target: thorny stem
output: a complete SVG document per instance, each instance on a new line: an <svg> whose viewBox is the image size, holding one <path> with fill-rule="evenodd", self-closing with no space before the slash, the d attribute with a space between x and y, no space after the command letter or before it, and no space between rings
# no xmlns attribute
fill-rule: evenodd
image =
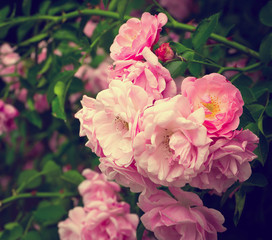
<svg viewBox="0 0 272 240"><path fill-rule="evenodd" d="M4 27L17 25L25 22L34 21L51 21L55 23L63 22L70 19L82 16L90 16L94 15L99 16L111 18L118 20L120 20L120 16L118 13L110 11L97 9L84 9L82 10L78 10L67 13L60 16L38 15L31 16L25 17L20 17L0 23L0 29ZM224 37L214 33L210 34L210 38L216 41L224 44L230 47L234 48L255 58L260 59L259 53L241 44L234 41L231 41ZM195 32L195 27L188 24L181 23L171 18L171 22L166 23L166 27L170 28L179 29L191 32ZM128 20L132 16L124 16L124 20Z"/></svg>

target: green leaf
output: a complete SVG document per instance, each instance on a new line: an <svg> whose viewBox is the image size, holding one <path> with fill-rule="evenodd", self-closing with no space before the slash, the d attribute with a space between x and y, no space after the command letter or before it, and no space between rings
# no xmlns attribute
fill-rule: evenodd
<svg viewBox="0 0 272 240"><path fill-rule="evenodd" d="M77 9L78 5L75 1L68 1L63 0L59 1L53 1L53 3L50 8L48 12L49 15L56 15L58 13L70 11L74 9Z"/></svg>
<svg viewBox="0 0 272 240"><path fill-rule="evenodd" d="M20 42L21 42L28 33L32 30L33 30L35 23L36 22L25 22L24 24L23 22L17 30L17 41Z"/></svg>
<svg viewBox="0 0 272 240"><path fill-rule="evenodd" d="M64 172L64 174L60 177L64 180L73 184L78 185L83 181L86 179L77 171L75 170L70 170L66 172Z"/></svg>
<svg viewBox="0 0 272 240"><path fill-rule="evenodd" d="M184 73L187 67L187 63L182 61L175 61L167 63L166 68L169 70L172 77L173 78L177 78L178 76L182 76Z"/></svg>
<svg viewBox="0 0 272 240"><path fill-rule="evenodd" d="M52 115L55 117L63 120L66 121L66 114L65 114L63 105L61 105L61 104L58 97L55 97L52 102Z"/></svg>
<svg viewBox="0 0 272 240"><path fill-rule="evenodd" d="M246 186L250 186L265 187L268 183L268 181L264 174L258 173L253 173L247 181L242 184Z"/></svg>
<svg viewBox="0 0 272 240"><path fill-rule="evenodd" d="M252 122L248 124L244 127L244 129L248 129L254 133L254 134L259 135L259 129L257 124L253 122Z"/></svg>
<svg viewBox="0 0 272 240"><path fill-rule="evenodd" d="M42 14L46 14L48 11L49 7L51 3L51 1L49 0L45 0L43 1L42 1L39 8L39 12Z"/></svg>
<svg viewBox="0 0 272 240"><path fill-rule="evenodd" d="M140 222L137 228L137 240L142 240L143 235L145 228L142 222Z"/></svg>
<svg viewBox="0 0 272 240"><path fill-rule="evenodd" d="M60 221L61 219L66 213L65 209L60 205L50 205L48 206L40 207L34 212L33 217L34 215L34 220L44 225L47 225L54 224Z"/></svg>
<svg viewBox="0 0 272 240"><path fill-rule="evenodd" d="M202 20L200 23L197 27L193 35L192 40L193 45L194 49L200 49L206 42L215 29L217 25L220 14L218 13L213 15L207 19Z"/></svg>
<svg viewBox="0 0 272 240"><path fill-rule="evenodd" d="M250 112L256 122L258 122L258 120L262 114L264 110L264 106L259 104L250 104L252 105L248 105L247 108Z"/></svg>
<svg viewBox="0 0 272 240"><path fill-rule="evenodd" d="M187 51L193 51L193 50L186 47L182 44L177 42L170 42L170 44L169 44L172 49L178 54L181 54Z"/></svg>
<svg viewBox="0 0 272 240"><path fill-rule="evenodd" d="M8 5L5 6L0 9L0 21L5 20L3 19L7 18L8 15L10 11L10 6Z"/></svg>
<svg viewBox="0 0 272 240"><path fill-rule="evenodd" d="M47 175L59 176L61 172L61 170L60 166L55 163L54 161L50 160L46 162L41 172L42 174Z"/></svg>
<svg viewBox="0 0 272 240"><path fill-rule="evenodd" d="M22 6L22 10L24 14L24 15L29 16L31 12L31 10L32 0L23 0Z"/></svg>
<svg viewBox="0 0 272 240"><path fill-rule="evenodd" d="M62 26L62 28L61 29L57 29L55 33L54 31L53 38L60 40L66 40L71 41L76 43L80 40L79 39L77 32L78 34L78 29L74 27L71 25L65 24L67 25Z"/></svg>
<svg viewBox="0 0 272 240"><path fill-rule="evenodd" d="M40 234L36 231L30 231L25 235L23 236L22 240L41 240L41 238Z"/></svg>
<svg viewBox="0 0 272 240"><path fill-rule="evenodd" d="M103 3L105 7L106 8L108 4L109 0L103 0Z"/></svg>
<svg viewBox="0 0 272 240"><path fill-rule="evenodd" d="M24 114L21 114L31 123L40 129L42 128L42 120L39 114L34 110L30 111L26 111L22 113Z"/></svg>
<svg viewBox="0 0 272 240"><path fill-rule="evenodd" d="M117 8L117 12L118 10L120 20L123 21L125 13L126 13L127 8L129 0L119 0L118 3Z"/></svg>
<svg viewBox="0 0 272 240"><path fill-rule="evenodd" d="M19 186L19 188L20 190L26 188L31 189L36 188L40 185L42 181L41 174L37 171L33 169L29 169L31 170L25 170L20 173L18 178L17 183Z"/></svg>
<svg viewBox="0 0 272 240"><path fill-rule="evenodd" d="M19 46L26 46L36 42L39 42L44 39L48 36L48 33L43 33L39 34L26 40L25 41L20 43Z"/></svg>
<svg viewBox="0 0 272 240"><path fill-rule="evenodd" d="M19 223L15 222L11 222L6 224L5 223L4 229L5 227L5 230L2 236L1 235L1 239L10 240L14 240L18 239L22 236L23 232L23 228L22 227Z"/></svg>
<svg viewBox="0 0 272 240"><path fill-rule="evenodd" d="M265 111L268 116L271 117L272 117L272 101L270 101L266 107Z"/></svg>
<svg viewBox="0 0 272 240"><path fill-rule="evenodd" d="M245 104L250 104L256 101L256 99L253 92L251 88L245 87L239 89L242 95L242 97L244 101Z"/></svg>
<svg viewBox="0 0 272 240"><path fill-rule="evenodd" d="M39 64L35 65L30 68L29 69L27 73L27 79L28 83L32 86L35 86L37 82L37 77L38 73L40 70L41 65L37 65Z"/></svg>
<svg viewBox="0 0 272 240"><path fill-rule="evenodd" d="M261 23L262 23L267 26L272 26L272 1L269 1L261 10L259 14L259 16Z"/></svg>
<svg viewBox="0 0 272 240"><path fill-rule="evenodd" d="M44 74L50 67L52 63L53 58L52 55L49 55L43 63L43 65L41 69L38 73L40 75Z"/></svg>
<svg viewBox="0 0 272 240"><path fill-rule="evenodd" d="M258 157L259 162L264 166L265 163L268 155L269 147L266 137L261 133L259 135L259 142L258 146L255 150L254 153L255 151L255 153Z"/></svg>
<svg viewBox="0 0 272 240"><path fill-rule="evenodd" d="M246 197L246 194L243 188L241 187L235 194L235 203L236 201L235 208L234 216L233 220L235 225L237 226L238 223L240 218L243 211L244 206Z"/></svg>
<svg viewBox="0 0 272 240"><path fill-rule="evenodd" d="M259 51L261 60L266 63L270 62L272 58L272 46L271 41L272 43L272 33L271 33L266 37L264 38L260 46L260 47Z"/></svg>

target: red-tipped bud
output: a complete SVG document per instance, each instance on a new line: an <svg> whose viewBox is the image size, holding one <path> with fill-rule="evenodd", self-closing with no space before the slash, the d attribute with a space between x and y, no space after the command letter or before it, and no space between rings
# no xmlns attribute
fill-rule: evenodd
<svg viewBox="0 0 272 240"><path fill-rule="evenodd" d="M169 47L169 43L163 43L155 52L155 53L161 61L165 62L174 58L174 53L170 46Z"/></svg>

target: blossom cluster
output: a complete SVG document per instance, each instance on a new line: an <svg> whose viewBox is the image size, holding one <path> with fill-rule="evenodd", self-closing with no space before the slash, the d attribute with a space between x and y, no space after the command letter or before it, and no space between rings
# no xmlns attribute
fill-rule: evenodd
<svg viewBox="0 0 272 240"><path fill-rule="evenodd" d="M106 176L98 173L89 169L85 169L82 174L86 179L78 187L79 192L83 199L84 207L78 206L69 211L69 217L65 220L58 223L60 240L77 240L82 239L86 240L99 239L121 239L136 240L136 230L139 220L138 215L130 213L130 207L127 203L119 201L118 194L120 191L120 186L114 182L107 181Z"/></svg>
<svg viewBox="0 0 272 240"><path fill-rule="evenodd" d="M99 93L95 99L83 95L82 108L74 116L80 120L80 136L87 136L88 140L86 144L100 159L99 169L109 178L124 186L129 187L132 192L140 192L139 207L146 213L140 218L147 229L153 231L157 239L217 239L217 233L226 230L223 226L224 218L221 213L214 209L206 208L198 196L192 192L186 192L180 189L186 185L202 189L209 189L220 195L237 181L243 182L249 178L251 174L250 162L257 157L253 152L258 142L258 137L249 130L237 130L244 104L240 91L222 75L215 73L208 74L198 79L194 77L188 77L183 80L181 86L181 92L177 92L177 86L170 73L159 61L167 58L155 55L152 48L158 41L162 27L167 23L167 16L161 12L157 17L145 12L140 20L135 18L130 19L121 27L110 49L112 58L114 62L110 68L108 79L109 87ZM164 45L162 51L157 51L156 54L169 54L168 45ZM162 186L168 187L174 198L158 188Z"/></svg>

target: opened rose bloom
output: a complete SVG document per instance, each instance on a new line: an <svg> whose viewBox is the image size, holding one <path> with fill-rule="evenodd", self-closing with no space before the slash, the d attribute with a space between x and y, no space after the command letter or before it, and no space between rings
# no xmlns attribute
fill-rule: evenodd
<svg viewBox="0 0 272 240"><path fill-rule="evenodd" d="M174 96L176 97L156 101L154 105L146 109L140 119L139 124L139 131L134 140L134 155L137 167L139 172L150 179L155 183L167 186L176 186L181 187L190 182L192 178L205 169L209 152L209 145L211 141L207 136L207 130L202 124L205 118L204 109L202 108L192 112L189 101L181 95Z"/></svg>
<svg viewBox="0 0 272 240"><path fill-rule="evenodd" d="M88 202L89 203L93 200L100 200L102 201L111 198L115 200L117 200L117 193L120 192L120 187L117 183L110 181L109 182L104 174L100 174L90 169L85 169L82 173L82 174L86 179L78 186L78 190L83 199L84 206L88 206Z"/></svg>
<svg viewBox="0 0 272 240"><path fill-rule="evenodd" d="M160 64L156 55L147 48L146 47L143 51L144 56L146 61L127 60L119 61L114 62L109 75L108 81L117 80L123 81L125 82L129 81L138 86L142 87L148 94L148 96L155 100L167 97L172 97L177 94L176 85L169 72L169 71Z"/></svg>
<svg viewBox="0 0 272 240"><path fill-rule="evenodd" d="M109 158L118 165L123 166L129 166L133 160L133 156L132 141L135 136L138 116L144 108L150 104L150 100L146 92L141 87L133 85L131 82L113 81L109 84L109 88L98 93L97 98L95 99L84 96L82 103L83 108L75 115L81 122L80 136L87 135L89 142L87 143L97 155L103 155Z"/></svg>
<svg viewBox="0 0 272 240"><path fill-rule="evenodd" d="M162 28L167 22L167 17L164 13L160 13L156 16L152 16L150 13L146 12L142 14L141 20L134 18L129 19L126 23L121 26L119 30L119 34L115 37L114 41L110 48L111 53L110 55L113 60L124 60L133 59L137 60L142 59L142 51L145 47L152 48L154 44L158 41L160 32L161 32Z"/></svg>
<svg viewBox="0 0 272 240"><path fill-rule="evenodd" d="M232 136L229 138L223 137L217 138L211 143L210 150L210 156L209 154L210 163L206 170L194 178L190 184L195 187L203 189L213 189L219 194L226 191L228 187L229 187L233 184L238 180L242 182L246 181L251 175L251 169L250 162L257 157L253 152L257 146L259 138L248 129L241 131L237 130L233 132Z"/></svg>
<svg viewBox="0 0 272 240"><path fill-rule="evenodd" d="M164 191L158 190L156 194L148 195L140 194L138 206L145 212L141 218L141 220L147 230L153 231L158 240L166 240L164 239L179 240L195 239L204 240L217 240L217 232L222 232L226 230L223 226L224 221L224 217L219 211L203 206L203 203L199 197L194 192L186 192L178 188L168 188L175 198L173 198Z"/></svg>
<svg viewBox="0 0 272 240"><path fill-rule="evenodd" d="M187 97L193 106L193 109L204 108L205 110L205 120L204 124L208 130L208 134L212 136L219 136L227 134L234 130L238 127L240 121L239 118L242 115L244 103L240 92L232 83L227 80L224 76L217 73L211 73L213 74L206 75L201 78L197 79L194 77L188 77L183 80L181 90L183 96Z"/></svg>

